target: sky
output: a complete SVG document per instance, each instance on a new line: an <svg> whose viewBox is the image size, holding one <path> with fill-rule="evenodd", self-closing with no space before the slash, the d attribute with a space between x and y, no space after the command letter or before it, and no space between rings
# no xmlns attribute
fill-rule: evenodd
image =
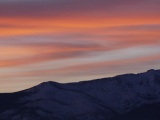
<svg viewBox="0 0 160 120"><path fill-rule="evenodd" d="M149 69L160 69L160 0L0 0L0 92L13 92L25 89L46 81L54 81L62 83L74 82L93 79L113 76L126 73L136 73L143 72Z"/></svg>

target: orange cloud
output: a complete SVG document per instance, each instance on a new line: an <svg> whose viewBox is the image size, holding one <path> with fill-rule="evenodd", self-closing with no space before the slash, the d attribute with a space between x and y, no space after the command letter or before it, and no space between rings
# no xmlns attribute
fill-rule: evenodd
<svg viewBox="0 0 160 120"><path fill-rule="evenodd" d="M156 24L160 24L160 18L156 17L154 18L105 18L101 19L93 18L79 18L73 19L75 18L65 19L65 20L61 18L57 19L52 18L48 19L48 18L41 19L37 19L17 18L0 18L0 25L3 25L3 27L0 27L0 36L5 36L22 35L45 34L49 33L50 34L65 33L72 32L72 33L92 30L90 29L98 29L102 27L124 26L137 25ZM140 31L135 31L131 30L133 31L118 31L118 33L110 33L113 34L153 34L158 34L159 31L156 31L158 33L155 33L155 31L144 31L138 32ZM8 27L4 27L5 24ZM106 34L106 31L102 31L105 32ZM132 32L130 33L127 32Z"/></svg>
<svg viewBox="0 0 160 120"><path fill-rule="evenodd" d="M52 76L64 78L68 76L69 77L78 76L84 76L86 75L91 76L96 74L99 75L106 74L104 75L111 74L116 75L115 74L115 73L113 74L112 71L116 71L118 73L123 73L124 70L125 72L126 65L126 63L128 67L132 67L134 66L135 70L141 64L145 68L146 66L146 69L148 65L151 66L147 63L154 62L155 62L155 65L159 64L159 62L157 64L156 61L159 61L160 61L160 56L158 53L157 55L153 55L149 56L134 58L135 59L117 60L105 62L101 62L93 63L78 65L67 67L57 69L39 70L35 71L23 72L16 74L9 73L9 76L4 75L0 76L1 78L18 77L37 77L37 76L41 77L48 76L52 75ZM118 71L115 70L117 69Z"/></svg>
<svg viewBox="0 0 160 120"><path fill-rule="evenodd" d="M76 63L81 63L83 58L83 64L74 66L64 67L66 63L62 63L62 68L54 70L53 69L34 71L30 70L25 73L19 73L14 76L14 78L32 76L43 76L47 75L53 77L52 74L57 75L71 76L78 75L92 75L96 72L100 74L98 71L103 72L109 68L117 73L120 72L116 68L126 65L140 64L144 63L144 66L149 66L149 64L155 68L154 64L149 62L159 60L159 51L155 51L153 47L147 49L151 53L155 52L154 55L135 57L129 60L127 56L133 55L133 51L125 52L129 48L135 48L135 53L141 52L136 49L137 46L141 47L146 46L160 46L160 18L159 14L160 8L159 0L136 0L132 1L126 0L98 0L100 1L92 0L79 1L71 0L66 1L50 0L27 1L11 0L13 1L2 0L0 3L0 72L4 69L12 70L11 69L27 67L27 65L33 66L38 63L41 64L46 63L50 61L54 62L58 60L77 59ZM109 52L118 53L119 50L124 50L123 60L116 58L112 61L105 61L105 58L110 57ZM98 60L93 63L87 63L92 58ZM9 73L6 73L6 78L13 76ZM4 77L0 73L0 80ZM143 47L141 50L146 54ZM103 56L101 56L102 53L107 53ZM132 68L131 65L127 70Z"/></svg>

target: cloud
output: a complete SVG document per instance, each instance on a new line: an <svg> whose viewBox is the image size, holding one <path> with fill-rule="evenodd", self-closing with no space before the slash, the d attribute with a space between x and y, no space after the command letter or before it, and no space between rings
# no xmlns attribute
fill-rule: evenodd
<svg viewBox="0 0 160 120"><path fill-rule="evenodd" d="M153 15L150 12L158 14L159 6L159 1L157 0L146 0L148 1L140 0L136 0L132 1L124 0L119 1L117 0L84 0L79 1L71 0L65 0L67 1L62 0L56 1L58 0L44 0L46 1L38 0L31 1L23 0L13 0L12 2L10 1L0 2L0 12L1 16L5 17L9 16L9 17L13 16L26 17L41 17L48 16L53 17L62 16L60 17L66 16L64 17L71 16L85 16L94 16L98 16L97 13L100 13L100 16L113 16L114 14L118 15L119 14L121 15L133 13L131 14L133 15L143 14L142 13Z"/></svg>
<svg viewBox="0 0 160 120"><path fill-rule="evenodd" d="M19 77L25 78L26 77L36 77L38 76L41 81L40 77L45 77L50 76L50 80L51 79L55 81L57 79L53 79L53 75L56 78L58 78L62 81L56 81L58 82L62 82L75 81L67 78L74 78L74 76L77 80L79 76L80 77L84 79L85 79L87 75L89 79L96 79L91 77L100 76L102 77L113 76L119 74L127 73L132 72L136 73L139 72L144 71L151 68L152 67L154 67L158 69L160 62L160 55L158 54L155 55L152 55L130 59L109 61L93 63L86 64L80 65L71 66L63 68L54 69L38 70L34 71L36 70L28 71L28 72L10 73L9 76L3 75L0 77L2 78ZM141 66L141 68L138 67ZM131 68L133 69L128 69ZM115 73L116 70L116 74ZM140 70L137 70L138 69Z"/></svg>
<svg viewBox="0 0 160 120"><path fill-rule="evenodd" d="M110 76L130 71L137 72L141 70L160 67L159 66L160 28L160 19L159 15L160 7L160 0L136 0L132 1L126 0L78 0L31 0L1 0L0 3L0 78L9 81L13 80L14 82L21 79L26 82L32 78L34 82L46 80L50 79L55 80L65 81L76 81L84 79L102 77L106 75ZM30 86L32 83L30 80L29 82Z"/></svg>
<svg viewBox="0 0 160 120"><path fill-rule="evenodd" d="M93 43L70 43L64 43L57 42L53 43L27 43L29 44L24 43L13 45L6 46L1 46L0 49L1 53L0 54L1 55L0 62L0 67L6 67L23 65L36 63L41 62L54 60L61 59L70 59L80 57L86 57L90 56L90 53L98 51L102 51L106 49L105 47L99 44Z"/></svg>

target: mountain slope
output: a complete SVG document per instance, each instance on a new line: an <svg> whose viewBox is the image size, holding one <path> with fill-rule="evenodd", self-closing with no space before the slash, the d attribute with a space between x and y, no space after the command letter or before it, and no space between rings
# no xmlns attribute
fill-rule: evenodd
<svg viewBox="0 0 160 120"><path fill-rule="evenodd" d="M159 120L160 116L160 70L150 70L146 72L138 74L127 74L118 76L111 78L106 78L89 81L74 83L62 84L54 82L46 82L29 89L22 91L14 93L6 94L0 94L0 119L5 120L130 120L151 120Z"/></svg>

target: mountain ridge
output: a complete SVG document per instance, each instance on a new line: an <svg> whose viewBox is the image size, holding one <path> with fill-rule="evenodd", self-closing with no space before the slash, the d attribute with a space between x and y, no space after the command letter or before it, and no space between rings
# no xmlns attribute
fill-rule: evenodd
<svg viewBox="0 0 160 120"><path fill-rule="evenodd" d="M134 111L140 111L140 113L143 109L142 115L152 110L149 109L153 107L153 111L160 111L160 103L160 70L155 70L151 69L144 73L119 75L114 77L105 78L97 79L89 81L84 81L73 83L61 83L49 81L50 82L44 82L38 85L28 89L14 93L0 94L0 119L5 120L45 120L92 120L126 120L130 119L133 120L137 120L141 118L140 120L146 120L145 116L138 115L139 118L129 118L135 116L134 114L139 114ZM158 113L154 116L154 120L160 118L160 116ZM151 118L153 117L150 112ZM148 111L146 112L146 107Z"/></svg>
<svg viewBox="0 0 160 120"><path fill-rule="evenodd" d="M77 82L62 83L61 83L54 81L49 81L43 82L35 86L32 87L34 87L38 86L38 85L51 83L52 84L59 84L63 85L70 84L79 84L89 82L94 82L94 81L106 79L118 77L129 75L136 75L149 73L158 72L160 71L160 69L154 70L156 69L150 69L145 72L137 73L129 73L117 75L112 77L108 77L100 78L89 80L84 80ZM30 88L24 89L26 90L32 88L31 86ZM19 92L18 90L17 92Z"/></svg>

